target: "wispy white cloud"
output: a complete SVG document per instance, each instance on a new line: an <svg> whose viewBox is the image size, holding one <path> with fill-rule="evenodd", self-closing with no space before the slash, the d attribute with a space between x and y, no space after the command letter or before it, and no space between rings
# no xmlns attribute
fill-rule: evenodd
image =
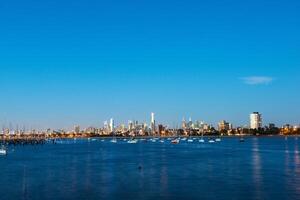
<svg viewBox="0 0 300 200"><path fill-rule="evenodd" d="M273 82L274 80L274 78L273 77L263 76L250 76L248 77L242 77L241 79L245 84L252 85L267 85Z"/></svg>

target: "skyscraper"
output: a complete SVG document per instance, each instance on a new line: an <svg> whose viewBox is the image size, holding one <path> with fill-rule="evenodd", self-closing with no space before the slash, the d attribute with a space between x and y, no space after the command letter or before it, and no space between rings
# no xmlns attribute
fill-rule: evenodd
<svg viewBox="0 0 300 200"><path fill-rule="evenodd" d="M114 119L112 117L110 120L110 126L109 124L110 132L112 132L114 131Z"/></svg>
<svg viewBox="0 0 300 200"><path fill-rule="evenodd" d="M155 122L155 114L153 113L151 113L151 128L152 134L155 134L156 132L156 128L155 125L156 127Z"/></svg>
<svg viewBox="0 0 300 200"><path fill-rule="evenodd" d="M262 127L262 115L258 112L252 112L254 113L250 114L250 128L253 129L258 129Z"/></svg>

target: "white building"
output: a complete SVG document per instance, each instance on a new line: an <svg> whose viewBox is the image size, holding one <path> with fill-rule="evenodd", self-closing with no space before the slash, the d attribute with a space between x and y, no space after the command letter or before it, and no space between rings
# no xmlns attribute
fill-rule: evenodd
<svg viewBox="0 0 300 200"><path fill-rule="evenodd" d="M151 130L154 135L156 131L155 118L155 114L153 113L151 113Z"/></svg>
<svg viewBox="0 0 300 200"><path fill-rule="evenodd" d="M110 132L113 132L115 127L114 120L112 117L110 120L110 126L109 124Z"/></svg>
<svg viewBox="0 0 300 200"><path fill-rule="evenodd" d="M253 129L258 129L262 127L262 115L258 112L252 112L254 113L250 114L250 128Z"/></svg>

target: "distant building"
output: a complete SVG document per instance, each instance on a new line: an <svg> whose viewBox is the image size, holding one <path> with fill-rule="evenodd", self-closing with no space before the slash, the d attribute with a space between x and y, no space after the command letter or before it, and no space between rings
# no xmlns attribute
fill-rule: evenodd
<svg viewBox="0 0 300 200"><path fill-rule="evenodd" d="M218 126L218 130L221 131L227 130L225 131L227 131L232 129L232 125L224 120L220 121L222 122L219 122Z"/></svg>
<svg viewBox="0 0 300 200"><path fill-rule="evenodd" d="M254 113L250 114L250 128L253 129L258 129L262 127L262 115L258 112L252 112Z"/></svg>
<svg viewBox="0 0 300 200"><path fill-rule="evenodd" d="M161 136L165 135L165 127L162 125L158 125L158 134Z"/></svg>
<svg viewBox="0 0 300 200"><path fill-rule="evenodd" d="M110 120L109 129L110 127L110 132L113 132L115 127L114 120L112 117Z"/></svg>
<svg viewBox="0 0 300 200"><path fill-rule="evenodd" d="M193 122L191 117L190 116L188 124L188 128L191 128L189 129L193 128Z"/></svg>
<svg viewBox="0 0 300 200"><path fill-rule="evenodd" d="M132 121L128 121L128 130L131 131L134 129L134 123Z"/></svg>
<svg viewBox="0 0 300 200"><path fill-rule="evenodd" d="M80 126L75 126L74 128L74 132L75 134L79 134L80 132Z"/></svg>
<svg viewBox="0 0 300 200"><path fill-rule="evenodd" d="M156 125L155 122L156 124L155 119L155 114L153 113L151 113L151 128L152 134L155 134L156 132Z"/></svg>
<svg viewBox="0 0 300 200"><path fill-rule="evenodd" d="M271 123L270 123L268 128L271 129L272 129L276 128L275 124Z"/></svg>

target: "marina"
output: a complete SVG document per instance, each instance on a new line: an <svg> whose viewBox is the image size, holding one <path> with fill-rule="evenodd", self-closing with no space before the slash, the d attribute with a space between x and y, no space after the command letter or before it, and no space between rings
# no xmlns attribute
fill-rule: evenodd
<svg viewBox="0 0 300 200"><path fill-rule="evenodd" d="M92 199L175 199L242 199L250 200L261 199L273 199L277 200L296 199L300 194L298 187L300 180L300 156L299 141L294 137L249 137L242 143L238 137L222 138L222 142L209 143L213 138L202 138L206 141L200 144L201 137L191 143L181 138L163 138L154 143L151 138L138 138L132 139L116 138L116 143L112 143L110 138L92 138L64 139L58 140L54 143L48 141L41 145L10 145L7 149L7 156L0 156L1 174L0 185L0 197L6 200L22 198L23 199L81 199L85 198ZM155 194L151 191L161 191ZM268 159L271 155L273 160ZM212 192L218 190L217 194Z"/></svg>

